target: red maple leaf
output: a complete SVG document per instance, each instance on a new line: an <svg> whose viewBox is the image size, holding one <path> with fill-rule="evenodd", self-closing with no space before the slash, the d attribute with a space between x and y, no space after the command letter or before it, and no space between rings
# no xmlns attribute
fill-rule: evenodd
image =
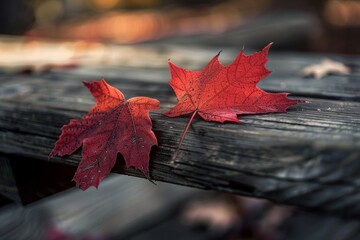
<svg viewBox="0 0 360 240"><path fill-rule="evenodd" d="M174 160L186 133L195 115L199 114L201 118L207 121L214 121L222 123L225 121L239 123L238 114L253 114L275 112L285 112L288 107L304 102L300 100L287 99L288 93L269 93L259 89L256 85L259 81L271 73L265 66L267 59L268 50L272 44L271 42L261 51L248 56L244 55L244 50L241 51L232 64L225 66L220 63L218 59L220 53L213 58L203 70L199 71L193 71L184 69L175 65L169 61L169 66L171 74L171 80L169 83L176 94L178 101L177 105L163 114L169 117L173 117L193 113L180 141L179 146L173 157Z"/></svg>
<svg viewBox="0 0 360 240"><path fill-rule="evenodd" d="M98 187L103 178L109 174L116 161L117 155L119 152L123 155L127 168L132 166L146 174L149 170L149 153L153 145L157 145L157 140L154 133L151 129L152 125L148 112L159 108L159 101L155 99L144 97L135 97L126 101L123 94L117 89L109 85L102 79L101 81L83 82L97 101L89 113L79 120L70 120L69 124L65 125L61 128L62 132L49 157L69 155L75 152L79 147L83 145L82 154L82 159L75 174L73 179L80 188L84 190L92 186Z"/></svg>

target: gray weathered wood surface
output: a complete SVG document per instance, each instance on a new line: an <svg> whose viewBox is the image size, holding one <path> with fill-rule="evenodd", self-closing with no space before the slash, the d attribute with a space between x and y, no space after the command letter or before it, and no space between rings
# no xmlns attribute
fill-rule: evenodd
<svg viewBox="0 0 360 240"><path fill-rule="evenodd" d="M290 92L292 98L301 98L311 102L291 108L288 113L240 116L241 124L221 124L195 119L186 137L175 162L171 162L171 158L189 117L167 118L160 113L177 103L170 87L165 83L170 79L165 60L170 57L175 64L194 69L200 69L219 50L195 48L180 49L169 46L144 46L124 49L138 53L138 60L134 62L124 60L116 66L86 66L70 71L54 71L33 76L19 76L4 72L1 77L0 90L0 153L9 157L14 156L26 159L38 159L47 161L47 157L60 133L60 127L73 118L78 118L86 113L94 101L91 96L82 85L81 81L99 80L103 75L109 83L123 91L127 98L142 95L156 98L161 101L161 109L151 113L154 131L158 138L159 146L153 149L151 156L150 175L155 180L269 199L277 202L321 210L354 217L360 215L360 120L360 59L355 57L329 56L335 60L341 61L351 67L353 73L348 76L329 76L319 80L300 77L299 72L302 67L320 61L324 56L289 53L278 54L270 52L270 60L267 66L274 72L259 84L263 89L276 92L283 91ZM81 158L80 152L71 156L51 159L53 161L77 166ZM131 169L126 170L119 155L119 166L115 167L116 172L143 177L142 174ZM224 49L221 59L226 64L236 55L239 49Z"/></svg>
<svg viewBox="0 0 360 240"><path fill-rule="evenodd" d="M0 240L54 239L54 238L45 237L51 230L56 229L68 235L77 236L77 238L89 239L130 239L132 235L137 235L170 217L182 202L197 194L202 193L201 191L190 188L161 183L155 185L149 182L136 178L112 174L102 183L102 187L98 189L89 189L85 192L79 189L71 189L36 202L25 207L13 204L0 208ZM64 237L58 237L57 239L64 239ZM186 238L176 238L179 239L188 239ZM83 236L90 236L86 238Z"/></svg>

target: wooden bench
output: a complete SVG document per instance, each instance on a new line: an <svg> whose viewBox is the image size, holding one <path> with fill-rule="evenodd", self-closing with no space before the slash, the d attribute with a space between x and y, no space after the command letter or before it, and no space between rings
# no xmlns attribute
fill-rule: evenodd
<svg viewBox="0 0 360 240"><path fill-rule="evenodd" d="M190 69L201 69L220 49L188 48L181 48L168 45L148 45L133 47L112 47L113 51L121 53L116 65L85 65L69 71L53 71L32 75L18 75L1 71L0 94L0 193L10 199L25 204L73 186L71 179L81 158L80 152L64 158L57 157L48 162L48 156L60 133L60 128L71 119L83 116L95 102L80 81L98 80L103 76L109 83L123 91L127 98L143 95L161 100L161 109L151 113L154 132L158 138L159 146L151 151L150 175L153 180L267 199L277 202L353 217L360 216L360 57L329 56L351 67L352 73L347 76L328 76L322 79L304 78L298 72L305 66L320 62L324 56L307 54L270 52L270 60L266 66L274 72L258 85L265 90L276 92L291 92L290 97L307 100L311 103L290 108L288 113L240 116L241 124L221 124L195 119L186 137L175 162L170 162L189 117L168 118L160 114L176 103L176 98L168 84L169 78L167 59L171 58L174 63ZM125 169L121 155L113 172L143 177L141 173L131 169ZM223 63L229 63L240 49L224 49L220 58ZM252 49L245 52L252 53Z"/></svg>

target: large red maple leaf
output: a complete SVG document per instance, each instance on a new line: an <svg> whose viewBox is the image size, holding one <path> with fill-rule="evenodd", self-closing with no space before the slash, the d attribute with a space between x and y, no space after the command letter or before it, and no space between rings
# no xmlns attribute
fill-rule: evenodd
<svg viewBox="0 0 360 240"><path fill-rule="evenodd" d="M189 127L195 115L199 114L201 118L207 121L214 121L222 123L225 121L239 123L238 114L254 114L274 112L285 112L288 107L304 102L301 100L296 100L287 98L288 93L269 93L259 89L256 85L259 81L271 73L265 66L269 49L272 44L271 42L261 51L248 56L244 54L244 49L239 53L234 62L227 66L222 65L218 59L220 53L213 58L203 70L197 71L187 70L177 66L169 61L169 66L171 74L171 80L169 83L177 96L178 102L176 106L163 114L169 117L173 117L193 113L180 141L180 146ZM176 156L177 150L174 155L173 160Z"/></svg>
<svg viewBox="0 0 360 240"><path fill-rule="evenodd" d="M151 129L152 125L149 115L149 110L154 110L159 108L159 100L146 97L135 97L125 101L124 95L117 89L109 85L102 79L101 81L85 82L84 83L96 100L97 102L86 116L78 120L70 120L70 124L64 125L61 129L62 132L49 157L69 155L73 153L83 145L82 154L82 159L75 174L73 179L80 188L84 190L91 186L97 187L103 178L109 174L116 161L117 155L119 152L123 155L127 168L132 166L146 174L149 170L149 154L152 146L157 144L157 140L154 133Z"/></svg>

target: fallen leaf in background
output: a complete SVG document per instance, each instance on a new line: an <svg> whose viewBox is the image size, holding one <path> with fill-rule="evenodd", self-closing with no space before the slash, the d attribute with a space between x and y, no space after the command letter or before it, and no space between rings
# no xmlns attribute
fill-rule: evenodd
<svg viewBox="0 0 360 240"><path fill-rule="evenodd" d="M244 54L244 50L241 51L233 62L227 66L222 65L218 59L220 53L213 58L203 70L197 71L187 70L177 66L169 61L169 66L171 74L171 80L169 83L177 96L178 102L176 106L163 114L169 117L175 117L192 113L191 117L180 140L178 147L173 156L174 160L192 121L197 114L206 121L213 121L222 123L226 121L239 123L238 114L255 114L275 112L285 112L288 107L302 103L305 101L291 99L287 98L288 93L268 93L258 88L256 84L272 72L265 68L269 49L272 44L271 42L261 51L248 56Z"/></svg>
<svg viewBox="0 0 360 240"><path fill-rule="evenodd" d="M50 225L48 229L46 231L44 236L44 240L104 240L108 238L101 236L96 236L91 234L77 235L72 235L61 229L53 225Z"/></svg>
<svg viewBox="0 0 360 240"><path fill-rule="evenodd" d="M70 124L64 125L61 129L62 132L52 151L49 156L49 159L57 155L61 157L65 155L70 155L83 145L82 154L82 159L75 174L73 179L78 187L85 190L91 186L98 187L99 183L109 174L115 164L119 151L123 156L127 167L134 167L142 172L148 177L149 165L149 156L152 146L157 145L157 140L153 131L151 129L152 125L148 112L159 108L159 100L146 97L135 97L125 101L124 95L117 89L109 85L102 79L101 81L83 82L97 101L88 114L79 120L70 120Z"/></svg>
<svg viewBox="0 0 360 240"><path fill-rule="evenodd" d="M231 235L225 239L246 239L269 240L276 240L280 239L280 226L293 212L293 207L283 206L278 206L266 200L230 195L226 194L218 195L213 198L201 199L193 199L181 210L180 218L183 224L194 228L201 227L216 232L227 232Z"/></svg>
<svg viewBox="0 0 360 240"><path fill-rule="evenodd" d="M275 229L280 226L280 225L284 219L285 219L291 215L293 211L293 208L289 206L282 206L272 205L268 210L265 215L261 220L259 224L261 229L263 229L263 232L265 232L269 229Z"/></svg>
<svg viewBox="0 0 360 240"><path fill-rule="evenodd" d="M33 74L45 72L48 72L52 70L68 70L73 69L79 67L79 64L75 63L68 62L70 63L58 64L41 64L25 65L16 69L16 72L20 74Z"/></svg>
<svg viewBox="0 0 360 240"><path fill-rule="evenodd" d="M212 229L217 230L228 230L236 226L241 224L241 218L236 208L231 204L224 199L217 199L219 200L197 201L192 202L187 206L186 206L182 213L181 218L184 224L193 226L202 224Z"/></svg>
<svg viewBox="0 0 360 240"><path fill-rule="evenodd" d="M344 65L343 63L330 60L331 59L325 59L319 64L315 64L305 67L301 72L303 76L313 76L317 79L319 79L327 75L332 74L346 75L350 73L350 68Z"/></svg>

